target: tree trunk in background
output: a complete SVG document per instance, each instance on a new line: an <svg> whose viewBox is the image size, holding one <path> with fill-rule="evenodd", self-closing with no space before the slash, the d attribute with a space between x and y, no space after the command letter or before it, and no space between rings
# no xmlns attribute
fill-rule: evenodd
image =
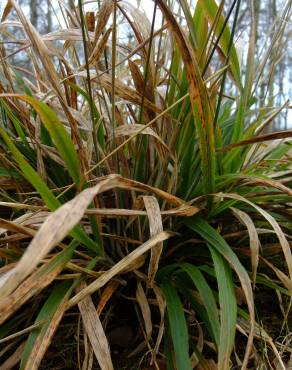
<svg viewBox="0 0 292 370"><path fill-rule="evenodd" d="M256 0L254 5L254 9L256 26L256 36L255 38L257 46L259 45L260 34L259 29L260 31L260 26L259 22L261 10L261 4L260 0ZM263 78L262 79L259 85L259 107L263 107L265 104L264 105L265 95L265 82ZM258 55L258 48L256 48L256 51ZM257 54L256 58L258 56Z"/></svg>
<svg viewBox="0 0 292 370"><path fill-rule="evenodd" d="M68 2L69 8L73 11L75 11L75 7L74 0L69 0Z"/></svg>
<svg viewBox="0 0 292 370"><path fill-rule="evenodd" d="M38 14L37 9L38 1L36 0L30 0L29 4L30 8L30 20L33 25L33 26L37 28L38 24Z"/></svg>
<svg viewBox="0 0 292 370"><path fill-rule="evenodd" d="M48 33L52 31L52 12L51 7L50 0L47 0L47 19L46 32Z"/></svg>
<svg viewBox="0 0 292 370"><path fill-rule="evenodd" d="M269 105L273 106L274 104L275 106L274 91L274 85L276 62L274 61L278 58L276 54L272 49L270 59L270 66L271 64L270 71L271 69L270 76L270 81L271 81L269 85L268 97ZM269 9L269 13L268 11L269 17L268 22L269 24L268 29L271 29L271 27L274 23L277 16L276 8L276 4L275 0L270 0ZM272 125L269 125L270 130L268 131L275 131L277 127L277 120L274 120ZM272 40L273 36L274 35L270 35L270 39Z"/></svg>

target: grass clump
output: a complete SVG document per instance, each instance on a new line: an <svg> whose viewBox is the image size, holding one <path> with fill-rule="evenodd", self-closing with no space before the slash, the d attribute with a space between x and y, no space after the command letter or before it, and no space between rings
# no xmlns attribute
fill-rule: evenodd
<svg viewBox="0 0 292 370"><path fill-rule="evenodd" d="M255 60L255 18L252 2L250 12L251 23L244 64L240 66L235 41L240 1L234 1L226 12L224 2L198 1L194 9L185 1L176 2L156 1L151 22L133 3L105 0L98 5L97 13L86 11L81 1L76 8L60 6L64 18L58 31L40 35L14 0L10 0L5 8L1 29L8 39L15 40L9 27L19 27L24 35L17 53L25 53L31 62L27 70L11 63L4 45L1 49L1 83L0 166L1 182L0 257L0 326L1 361L8 369L19 364L21 369L53 368L108 369L118 368L179 369L279 368L284 369L291 346L288 338L292 283L291 224L291 131L267 133L266 128L288 104L278 107L264 107L258 102L257 85L264 70L275 67L268 50L262 61ZM289 1L280 16L285 22L275 23L273 47L279 48L292 6ZM271 331L262 308L279 313L277 328ZM128 28L131 42L124 43L121 35ZM264 303L271 294L276 298L272 308ZM8 18L13 12L19 23L11 23Z"/></svg>

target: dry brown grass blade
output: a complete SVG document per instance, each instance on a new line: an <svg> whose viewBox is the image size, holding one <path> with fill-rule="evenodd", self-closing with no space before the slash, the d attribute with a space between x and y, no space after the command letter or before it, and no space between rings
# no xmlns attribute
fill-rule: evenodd
<svg viewBox="0 0 292 370"><path fill-rule="evenodd" d="M163 231L163 226L160 212L160 208L158 202L156 198L151 196L144 196L143 199L147 213L149 221L150 233L151 236L154 236L159 233ZM158 245L151 249L151 255L148 270L148 275L149 287L153 287L155 276L158 269L160 257L163 249L163 244L159 243Z"/></svg>
<svg viewBox="0 0 292 370"><path fill-rule="evenodd" d="M153 129L149 127L145 128L142 132L141 131L144 125L138 124L133 124L129 125L122 125L118 127L115 131L115 137L132 136L132 135L141 133L143 135L149 135L155 138L167 151L171 156L174 160L174 156L171 154L170 150L163 140L161 139L159 135L157 135ZM113 134L110 134L110 139L113 139Z"/></svg>
<svg viewBox="0 0 292 370"><path fill-rule="evenodd" d="M94 32L95 28L95 15L93 11L89 11L85 13L85 23L88 31L93 32Z"/></svg>
<svg viewBox="0 0 292 370"><path fill-rule="evenodd" d="M209 102L207 96L205 87L197 64L195 61L195 57L192 51L192 49L189 43L170 9L163 0L157 0L157 2L169 24L181 53L182 58L184 61L186 69L186 72L188 76L190 97L192 102L197 102L198 104L199 113L201 117L202 125L212 118L211 117L207 117L210 110ZM207 105L206 107L201 98L204 93Z"/></svg>
<svg viewBox="0 0 292 370"><path fill-rule="evenodd" d="M93 46L95 47L100 36L104 30L107 23L111 14L113 11L114 5L112 0L104 0L101 7L100 6L99 12L97 18L97 22L96 26L95 31Z"/></svg>
<svg viewBox="0 0 292 370"><path fill-rule="evenodd" d="M92 51L91 56L90 54L88 62L90 66L92 64L94 63L97 63L104 52L107 42L112 31L112 30L110 27L105 33L99 43L98 42Z"/></svg>
<svg viewBox="0 0 292 370"><path fill-rule="evenodd" d="M89 345L87 345L88 341L87 340L85 341L84 339L84 353L85 351L82 367L80 370L92 370L93 366L94 354L92 347ZM87 338L86 334L85 337L86 338Z"/></svg>
<svg viewBox="0 0 292 370"><path fill-rule="evenodd" d="M140 307L142 314L145 326L145 331L146 337L145 339L148 344L152 334L152 325L151 312L149 304L146 295L142 286L141 282L138 282L137 286L136 295L137 301Z"/></svg>
<svg viewBox="0 0 292 370"><path fill-rule="evenodd" d="M9 221L4 219L0 219L0 236L2 236L6 231L10 231L25 235L32 236L36 235L36 229L43 223L50 213L46 212L38 211L39 212L32 213L28 212L17 218L12 221ZM6 207L8 205L4 203ZM14 206L12 204L12 209ZM18 208L16 204L16 208Z"/></svg>
<svg viewBox="0 0 292 370"><path fill-rule="evenodd" d="M274 109L268 117L256 128L255 132L255 136L257 136L257 137L263 132L265 128L269 126L279 114L282 111L286 108L289 108L289 100L279 107Z"/></svg>
<svg viewBox="0 0 292 370"><path fill-rule="evenodd" d="M39 212L26 213L13 221L18 224L20 226L28 226L31 228L36 228L44 222L49 215L51 213L47 211L37 211ZM33 233L36 230L32 230Z"/></svg>
<svg viewBox="0 0 292 370"><path fill-rule="evenodd" d="M60 264L58 267L47 273L42 273L46 268L46 264L39 269L32 275L27 279L12 293L6 297L1 297L0 304L0 325L2 324L28 300L50 284L59 275L62 270L64 266Z"/></svg>
<svg viewBox="0 0 292 370"><path fill-rule="evenodd" d="M84 327L92 347L97 360L100 366L101 370L114 370L111 358L109 345L103 328L97 312L90 296L88 296L78 303L78 307L81 314ZM77 291L79 291L86 288L86 284L82 283Z"/></svg>
<svg viewBox="0 0 292 370"><path fill-rule="evenodd" d="M213 121L214 116L212 108L210 103L208 91L201 76L201 73L194 53L190 43L177 21L173 13L164 0L157 0L157 3L166 19L168 22L175 39L183 61L188 81L188 87L192 110L195 120L198 133L200 151L201 155L201 165L203 172L203 180L206 186L206 192L213 192L214 183L213 183L215 168L215 145Z"/></svg>
<svg viewBox="0 0 292 370"><path fill-rule="evenodd" d="M111 189L117 187L141 191L150 191L172 203L181 205L184 204L180 199L161 190L130 180L121 177L117 175L111 175L102 180L95 186L85 190L70 201L51 214L50 214L36 234L29 246L14 269L5 274L0 277L0 291L3 298L11 293L26 277L30 275L39 262L46 256L49 251L63 239L82 218L87 208L97 194Z"/></svg>
<svg viewBox="0 0 292 370"><path fill-rule="evenodd" d="M289 273L290 279L292 279L292 256L290 246L285 235L277 222L270 214L260 207L243 197L237 194L225 193L218 193L220 194L216 194L220 197L234 199L248 204L252 207L256 209L269 223L273 228L280 242L287 265Z"/></svg>
<svg viewBox="0 0 292 370"><path fill-rule="evenodd" d="M133 80L135 86L137 91L141 94L143 93L144 79L139 67L136 63L130 60L128 60L129 68L130 69ZM146 97L147 97L149 98L150 97L146 95ZM148 93L146 92L145 92L146 94Z"/></svg>
<svg viewBox="0 0 292 370"><path fill-rule="evenodd" d="M115 187L122 189L129 190L133 190L141 192L147 192L152 193L161 198L165 200L165 201L178 207L179 213L175 210L169 210L167 214L172 214L172 212L178 215L191 216L201 211L201 208L192 206L187 203L181 199L165 191L158 188L147 185L143 183L120 176L120 175L113 174L106 177L96 179L100 181L107 179L117 180L113 181L111 186L106 190L109 190ZM67 190L70 186L66 188Z"/></svg>
<svg viewBox="0 0 292 370"><path fill-rule="evenodd" d="M0 236L3 232L7 231L11 231L22 234L32 236L34 236L36 232L27 227L22 226L15 223L14 222L3 219L0 219L0 228L1 226L0 232Z"/></svg>
<svg viewBox="0 0 292 370"><path fill-rule="evenodd" d="M120 283L118 282L120 281L113 280L109 282L109 283L106 287L102 293L98 306L96 310L98 315L100 315L102 312L106 304L112 296L113 294L117 289Z"/></svg>
<svg viewBox="0 0 292 370"><path fill-rule="evenodd" d="M5 20L0 23L0 30L1 32L5 32L6 29L10 27L16 27L21 29L23 28L22 24L18 21L14 20ZM18 43L22 45L22 44L26 45L28 44L27 40L18 40ZM13 38L13 36L10 32L10 37L12 37L15 42L16 40L16 38ZM6 58L6 54L5 54L1 56ZM2 51L3 53L3 50Z"/></svg>
<svg viewBox="0 0 292 370"><path fill-rule="evenodd" d="M123 272L128 266L130 264L134 262L141 256L160 242L161 242L169 238L171 234L166 232L162 232L157 235L153 237L138 247L132 252L117 263L109 270L104 273L97 279L86 288L69 300L69 307L73 306L79 302L87 296L92 294L103 286L111 280L115 276Z"/></svg>
<svg viewBox="0 0 292 370"><path fill-rule="evenodd" d="M138 191L143 192L147 192L152 193L159 197L160 197L169 203L178 206L184 206L188 203L185 203L184 201L177 197L158 188L153 187L137 181L124 178L118 175L115 175L117 180L118 180L118 187L124 189L129 189ZM195 213L200 211L201 210L197 207L193 207L193 210Z"/></svg>
<svg viewBox="0 0 292 370"><path fill-rule="evenodd" d="M283 370L287 370L283 362L275 344L273 340L268 334L265 330L256 323L255 326L254 332L254 336L259 339L262 340L266 341L271 347L273 351L281 366L280 369ZM238 328L240 332L247 336L247 333L250 332L250 322L245 320L241 317L238 317L238 321L237 328Z"/></svg>
<svg viewBox="0 0 292 370"><path fill-rule="evenodd" d="M133 261L129 263L128 264L123 270L121 273L124 274L128 274L126 273L133 271L138 270L144 265L146 257L143 255Z"/></svg>
<svg viewBox="0 0 292 370"><path fill-rule="evenodd" d="M138 45L127 54L127 56L116 64L116 67L120 66L125 63L125 62L130 60L131 56L132 57L140 51L150 42L151 38L152 37L147 37L143 42ZM167 25L163 25L162 27L153 33L153 35L152 39L162 33L167 27ZM103 71L103 73L101 74L108 73L113 68L109 67L107 70ZM1 24L0 26L1 28Z"/></svg>
<svg viewBox="0 0 292 370"><path fill-rule="evenodd" d="M154 102L155 98L153 94L153 86L149 86L151 85L147 83L148 81L148 77L145 84L144 81L144 77L137 63L133 62L129 59L128 62L129 67L136 89L140 94L145 96L148 100ZM151 111L148 111L148 113L146 116L147 120L153 119L153 115Z"/></svg>
<svg viewBox="0 0 292 370"><path fill-rule="evenodd" d="M1 339L0 342L1 345L3 343L9 341L25 334L29 333L35 329L39 328L45 321L44 319L43 321L39 321L36 323L24 329L10 335Z"/></svg>
<svg viewBox="0 0 292 370"><path fill-rule="evenodd" d="M105 162L125 146L129 143L136 137L138 133L131 136L122 143L119 145L103 158L97 163L91 167L91 168L86 174L90 173L97 168L102 164ZM143 132L143 130L157 122L162 117L166 115L170 110L181 102L185 100L189 95L189 93L187 93L177 100L174 103L169 106L159 114L152 120L146 124L144 126L140 131L139 133ZM75 185L73 184L70 185L66 187L66 191L70 189Z"/></svg>
<svg viewBox="0 0 292 370"><path fill-rule="evenodd" d="M13 179L2 177L4 178L0 178L0 185L1 189L2 189L18 192L20 188L24 189L26 185L25 182L20 181L16 183L17 182Z"/></svg>
<svg viewBox="0 0 292 370"><path fill-rule="evenodd" d="M266 259L262 257L261 256L261 260L262 260L273 270L284 286L285 286L292 296L292 280L279 269L271 263Z"/></svg>
<svg viewBox="0 0 292 370"><path fill-rule="evenodd" d="M55 31L49 33L45 35L42 35L42 39L46 42L47 41L56 41L56 40L60 41L64 40L65 41L81 41L83 40L82 36L82 32L80 29L70 28L65 28L67 29L62 29ZM89 31L88 33L89 39L92 43L94 40L94 33Z"/></svg>
<svg viewBox="0 0 292 370"><path fill-rule="evenodd" d="M115 136L118 137L126 136L130 136L139 132L144 125L140 124L135 124L127 125L129 124L125 124L123 125L118 127L115 132ZM152 128L148 127L140 134L144 134L149 135L154 137L162 144L166 147L166 145L161 139L155 132ZM110 135L110 139L114 138L113 137L112 132Z"/></svg>
<svg viewBox="0 0 292 370"><path fill-rule="evenodd" d="M117 97L121 98L134 104L140 106L142 101L142 94L140 93L134 89L129 87L124 83L120 80L116 79L115 81L115 85L116 93ZM109 92L111 92L112 88L112 83L111 78L110 76L103 74L105 75L99 76L98 80L105 89ZM161 109L156 105L155 104L145 97L143 100L145 107L155 113L161 113ZM95 79L93 72L92 74L92 79Z"/></svg>
<svg viewBox="0 0 292 370"><path fill-rule="evenodd" d="M8 0L2 14L1 23L4 22L7 17L10 13L13 8L13 5L10 0Z"/></svg>
<svg viewBox="0 0 292 370"><path fill-rule="evenodd" d="M44 335L39 335L34 343L33 347L31 351L28 359L25 365L24 370L37 370L53 338L55 332L66 310L68 298L68 296L63 298L63 300L54 314L50 318L50 322L48 326Z"/></svg>
<svg viewBox="0 0 292 370"><path fill-rule="evenodd" d="M160 313L160 322L159 329L156 341L153 352L153 357L155 358L159 351L159 348L163 337L165 324L164 323L165 314L166 306L166 302L163 295L162 291L158 286L154 285L153 290L155 294L159 309Z"/></svg>
<svg viewBox="0 0 292 370"><path fill-rule="evenodd" d="M291 129L286 131L276 132L269 134L253 137L252 138L228 145L224 147L216 149L219 151L223 151L224 152L240 146L246 146L246 145L258 143L268 141L281 139L290 138L292 137L292 133Z"/></svg>
<svg viewBox="0 0 292 370"><path fill-rule="evenodd" d="M246 184L250 184L261 185L271 187L279 190L291 196L292 196L292 189L284 185L279 181L274 180L270 179L255 177L246 177L247 182L246 183ZM244 176L240 178L245 178Z"/></svg>
<svg viewBox="0 0 292 370"><path fill-rule="evenodd" d="M18 346L14 353L0 366L0 370L10 370L15 368L15 367L19 362L21 358L26 342L25 341L18 345Z"/></svg>
<svg viewBox="0 0 292 370"><path fill-rule="evenodd" d="M82 218L87 208L97 194L104 191L108 190L113 187L117 186L119 182L116 176L111 176L102 181L94 187L85 190L70 201L63 205L49 216L38 231L18 263L14 269L4 276L0 277L0 292L3 298L11 293L34 269L38 264L47 254L47 253L65 237Z"/></svg>
<svg viewBox="0 0 292 370"><path fill-rule="evenodd" d="M83 170L87 169L88 165L86 162L86 158L84 154L84 148L77 125L75 120L71 114L65 102L64 93L61 88L59 77L55 69L55 66L53 62L53 56L51 51L46 44L35 28L31 23L24 13L22 9L19 5L15 0L10 0L12 4L16 11L18 17L31 43L34 50L37 54L41 61L50 83L55 93L59 100L71 126L72 132L74 139L77 144L80 151L80 156L81 162L83 166Z"/></svg>
<svg viewBox="0 0 292 370"><path fill-rule="evenodd" d="M149 19L146 14L142 12L134 6L129 2L122 2L118 4L118 7L127 20L134 32L136 39L140 45L147 40L150 34L150 41L142 49L143 56L146 62L145 69L147 68L147 83L150 92L154 91L155 72L154 57L153 48L149 49L152 44L151 33L151 25ZM128 16L131 15L131 18ZM152 37L154 36L152 33Z"/></svg>
<svg viewBox="0 0 292 370"><path fill-rule="evenodd" d="M250 216L245 212L236 208L231 207L232 212L233 212L236 217L242 224L246 226L249 234L250 242L251 259L252 271L252 279L254 287L255 287L256 278L259 259L259 254L260 242L256 228Z"/></svg>
<svg viewBox="0 0 292 370"><path fill-rule="evenodd" d="M197 367L197 366L200 362L200 358L201 359L204 346L204 335L201 323L200 323L195 319L193 323L191 324L197 328L197 338L196 349L191 355L191 359L192 367L193 369Z"/></svg>
<svg viewBox="0 0 292 370"><path fill-rule="evenodd" d="M146 216L147 212L142 210L128 209L114 209L108 208L110 209L100 208L91 208L86 211L86 214L91 214L100 215L105 217L130 216L128 217L135 216ZM186 206L177 207L167 210L163 211L159 211L161 215L170 216L182 216L186 217L191 216L199 212L199 209L191 206L185 205Z"/></svg>
<svg viewBox="0 0 292 370"><path fill-rule="evenodd" d="M59 79L54 67L53 62L51 58L52 56L47 46L32 24L30 22L19 5L15 0L10 0L12 4L16 11L18 17L35 51L37 52L41 59L44 67L50 79L51 84L58 94L60 96L62 96L62 93L60 89Z"/></svg>

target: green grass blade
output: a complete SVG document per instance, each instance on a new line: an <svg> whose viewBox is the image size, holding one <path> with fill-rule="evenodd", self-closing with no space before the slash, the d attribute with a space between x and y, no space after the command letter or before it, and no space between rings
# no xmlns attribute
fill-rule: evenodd
<svg viewBox="0 0 292 370"><path fill-rule="evenodd" d="M53 210L57 209L60 205L59 201L56 198L46 185L38 174L25 159L18 149L16 147L8 135L2 127L0 127L0 134L14 157L22 172L24 177L26 178L28 182L32 184L39 193L49 208Z"/></svg>
<svg viewBox="0 0 292 370"><path fill-rule="evenodd" d="M176 370L174 358L173 346L172 343L170 330L169 325L169 323L167 323L165 328L165 332L164 337L165 335L164 342L164 352L166 359L166 364L167 370Z"/></svg>
<svg viewBox="0 0 292 370"><path fill-rule="evenodd" d="M69 134L58 118L55 112L51 109L44 103L36 100L29 96L24 96L20 98L29 103L35 110L39 115L42 122L49 133L51 137L53 142L57 149L61 157L64 161L70 175L78 188L80 187L80 163L78 155L73 143L71 139Z"/></svg>
<svg viewBox="0 0 292 370"><path fill-rule="evenodd" d="M198 290L200 294L208 316L209 316L209 321L211 325L213 336L218 346L219 345L220 325L218 311L215 299L212 291L205 278L201 272L198 268L188 263L180 264L181 269L187 273Z"/></svg>
<svg viewBox="0 0 292 370"><path fill-rule="evenodd" d="M27 362L34 347L34 345L38 339L45 336L50 324L50 318L55 314L63 300L68 298L71 291L70 286L71 288L72 282L70 281L65 281L65 282L56 286L50 295L45 302L38 315L36 319L35 323L45 320L44 324L42 325L40 329L32 332L29 336L21 358L20 370L24 370Z"/></svg>
<svg viewBox="0 0 292 370"><path fill-rule="evenodd" d="M192 16L190 11L190 7L186 0L179 0L181 6L183 10L187 24L188 29L190 33L190 36L191 42L195 49L196 47L197 49L197 44L198 44L196 36L194 24Z"/></svg>
<svg viewBox="0 0 292 370"><path fill-rule="evenodd" d="M168 282L164 281L162 285L162 289L166 299L170 330L171 335L174 349L176 362L176 366L178 370L192 370L189 354L188 333L186 321L184 314L183 308L178 295L174 287Z"/></svg>
<svg viewBox="0 0 292 370"><path fill-rule="evenodd" d="M16 180L20 180L21 178L20 174L15 170L13 169L9 169L1 167L0 168L0 178L2 177L6 177L15 179Z"/></svg>
<svg viewBox="0 0 292 370"><path fill-rule="evenodd" d="M239 61L236 49L233 42L232 45L229 58L230 67L232 74L236 82L238 87L240 88L242 87L241 80L241 74ZM211 24L215 21L218 10L218 6L215 0L199 0L197 6L203 8ZM231 38L231 34L230 30L228 26L226 26L219 41L219 44L223 53L226 58L228 54L229 45ZM224 17L221 15L218 21L217 27L215 29L215 33L217 37L220 33L224 25Z"/></svg>
<svg viewBox="0 0 292 370"><path fill-rule="evenodd" d="M99 144L104 151L105 147L105 136L103 124L98 124L98 127L94 127L95 133L93 134L97 135L97 139ZM72 88L71 89L82 95L85 100L90 104L90 99L87 93L79 86L72 83L73 82L68 81L68 85ZM101 117L94 101L91 102L93 111L94 119L94 123L98 123L101 119Z"/></svg>
<svg viewBox="0 0 292 370"><path fill-rule="evenodd" d="M200 64L201 70L203 65L202 62L206 62L206 47L205 47L207 42L206 37L207 34L208 36L208 20L206 19L204 9L197 2L193 18L193 27L195 32L195 36L197 41L197 50L198 54L200 57Z"/></svg>
<svg viewBox="0 0 292 370"><path fill-rule="evenodd" d="M30 150L26 136L21 123L19 120L13 113L7 104L2 98L1 101L1 105L3 108L8 117L11 121L14 127L14 128L18 135L21 139L22 143Z"/></svg>
<svg viewBox="0 0 292 370"><path fill-rule="evenodd" d="M51 273L53 271L61 266L65 266L67 262L69 262L73 254L74 250L78 247L79 243L77 241L73 240L68 246L54 257L45 267L45 268L40 270L39 275L40 276Z"/></svg>
<svg viewBox="0 0 292 370"><path fill-rule="evenodd" d="M245 356L243 364L245 365L247 363L249 356L251 350L254 332L255 318L254 308L253 293L249 276L247 272L236 255L220 234L204 220L198 216L193 216L195 217L187 218L185 222L188 227L193 230L198 234L214 249L228 261L231 266L235 271L240 281L243 290L245 295L249 310L251 319L251 328L247 345L246 350Z"/></svg>
<svg viewBox="0 0 292 370"><path fill-rule="evenodd" d="M236 330L237 308L234 286L230 267L217 251L210 246L209 248L211 253L214 264L218 286L220 307L220 320L221 324L220 329L220 340L218 350L218 370L224 370L229 368L230 357L234 344L235 334Z"/></svg>
<svg viewBox="0 0 292 370"><path fill-rule="evenodd" d="M60 207L61 203L59 201L47 186L38 174L30 165L16 147L3 128L0 127L0 134L14 157L20 168L24 177L36 189L49 209L53 211ZM89 250L99 253L101 253L101 248L82 230L80 226L76 226L70 234L79 241L87 246Z"/></svg>
<svg viewBox="0 0 292 370"><path fill-rule="evenodd" d="M169 26L173 33L183 61L187 78L192 110L196 127L200 151L201 160L202 178L205 194L213 193L215 186L216 163L215 158L215 145L213 121L213 113L210 100L209 93L201 76L201 72L196 57L190 44L178 24L170 8L165 3L163 0L157 0L157 3L169 24Z"/></svg>

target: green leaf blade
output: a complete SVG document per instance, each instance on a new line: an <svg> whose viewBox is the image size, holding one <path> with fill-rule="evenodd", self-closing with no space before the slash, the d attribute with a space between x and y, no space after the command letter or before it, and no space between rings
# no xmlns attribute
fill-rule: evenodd
<svg viewBox="0 0 292 370"><path fill-rule="evenodd" d="M187 273L198 290L200 294L207 313L209 317L210 324L212 329L213 335L218 346L219 342L220 330L220 325L218 311L216 302L213 294L211 289L201 271L196 267L188 263L180 264L181 269Z"/></svg>
<svg viewBox="0 0 292 370"><path fill-rule="evenodd" d="M31 104L36 111L39 115L42 122L49 133L62 159L63 159L70 174L77 187L80 187L80 163L78 155L73 143L68 132L59 120L55 112L51 109L44 103L36 100L29 96L24 96L20 98L30 104Z"/></svg>
<svg viewBox="0 0 292 370"><path fill-rule="evenodd" d="M214 264L217 280L219 293L220 311L220 319L221 323L220 330L220 339L218 351L218 370L224 370L229 368L230 357L234 344L237 316L237 308L236 299L234 291L234 286L232 278L231 270L227 263L215 249L210 246L209 247Z"/></svg>
<svg viewBox="0 0 292 370"><path fill-rule="evenodd" d="M44 321L39 330L34 330L29 336L22 354L21 362L20 366L20 370L24 370L26 368L26 364L34 347L34 345L38 339L45 336L50 324L50 317L54 316L62 302L69 297L71 291L70 286L71 288L72 282L70 281L65 281L55 287L50 295L45 302L40 311L36 319L36 323Z"/></svg>
<svg viewBox="0 0 292 370"><path fill-rule="evenodd" d="M162 285L162 289L166 299L167 305L167 310L169 319L170 331L172 339L175 355L176 361L176 365L178 370L191 370L192 368L190 359L189 354L188 333L186 321L184 314L183 308L178 295L175 289L170 282L164 281Z"/></svg>

